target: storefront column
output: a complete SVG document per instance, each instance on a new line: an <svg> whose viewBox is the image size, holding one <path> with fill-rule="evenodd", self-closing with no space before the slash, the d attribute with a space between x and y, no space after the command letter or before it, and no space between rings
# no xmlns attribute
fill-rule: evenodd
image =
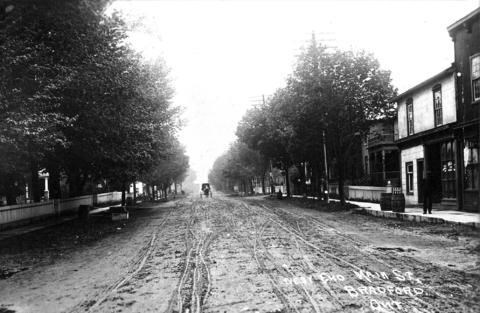
<svg viewBox="0 0 480 313"><path fill-rule="evenodd" d="M49 176L45 176L44 179L44 196L45 200L49 200L49 195L48 180Z"/></svg>
<svg viewBox="0 0 480 313"><path fill-rule="evenodd" d="M454 141L456 145L455 157L456 177L456 190L457 206L458 210L463 210L464 186L463 181L464 183L464 175L465 171L464 160L464 148L465 150L464 143L463 134L459 132L455 137L456 137Z"/></svg>

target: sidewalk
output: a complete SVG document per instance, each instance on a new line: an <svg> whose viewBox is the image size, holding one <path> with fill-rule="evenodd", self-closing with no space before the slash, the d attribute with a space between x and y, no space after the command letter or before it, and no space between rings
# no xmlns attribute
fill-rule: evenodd
<svg viewBox="0 0 480 313"><path fill-rule="evenodd" d="M359 206L358 211L368 214L381 217L394 218L419 222L436 223L461 224L468 225L476 228L480 228L480 213L465 212L454 210L433 210L431 214L423 214L423 208L405 208L405 213L400 213L389 211L381 211L380 204L376 203L350 201L346 201Z"/></svg>
<svg viewBox="0 0 480 313"><path fill-rule="evenodd" d="M347 202L359 206L356 210L363 213L379 217L394 218L405 220L420 222L435 223L460 224L471 226L475 228L480 228L480 213L462 212L464 211L439 209L432 208L432 214L423 214L423 209L412 207L405 208L405 212L401 213L389 211L382 211L379 203L352 201L347 200ZM293 195L294 198L302 198L302 196ZM316 197L307 197L310 199L319 199ZM340 201L337 199L331 199L328 201Z"/></svg>
<svg viewBox="0 0 480 313"><path fill-rule="evenodd" d="M77 214L68 216L47 218L24 226L9 228L4 230L0 230L0 240L2 240L31 232L53 226L67 222L78 218ZM137 209L154 208L158 207L159 208L170 206L180 199L180 196L176 199L172 199L166 202L164 202L161 200L157 202L152 202L146 201L143 206L141 201L138 202L135 208ZM88 213L91 215L101 213L109 210L110 207L120 206L120 203L111 205L96 207Z"/></svg>

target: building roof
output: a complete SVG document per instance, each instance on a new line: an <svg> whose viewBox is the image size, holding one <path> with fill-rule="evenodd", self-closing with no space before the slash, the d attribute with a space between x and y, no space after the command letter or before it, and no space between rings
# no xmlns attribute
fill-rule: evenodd
<svg viewBox="0 0 480 313"><path fill-rule="evenodd" d="M452 36L452 33L456 31L460 27L464 25L470 21L472 19L480 15L480 5L478 8L471 12L470 13L454 23L447 27L447 29L450 35Z"/></svg>
<svg viewBox="0 0 480 313"><path fill-rule="evenodd" d="M396 102L403 98L405 98L413 93L419 89L436 81L442 78L452 74L455 70L455 68L452 63L450 67L433 76L422 82L411 88L399 95L391 99L392 102Z"/></svg>

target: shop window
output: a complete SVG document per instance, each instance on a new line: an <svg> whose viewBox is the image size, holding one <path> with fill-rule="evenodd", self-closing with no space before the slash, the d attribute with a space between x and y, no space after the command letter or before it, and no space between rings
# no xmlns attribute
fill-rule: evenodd
<svg viewBox="0 0 480 313"><path fill-rule="evenodd" d="M441 85L438 85L434 87L433 91L433 95L434 115L434 119L435 127L439 126L443 124L442 111L442 100Z"/></svg>
<svg viewBox="0 0 480 313"><path fill-rule="evenodd" d="M480 54L477 54L471 58L471 73L472 87L472 91L473 101L475 101L480 100Z"/></svg>
<svg viewBox="0 0 480 313"><path fill-rule="evenodd" d="M414 132L414 126L413 107L413 102L412 98L408 98L406 103L407 117L407 129L408 135L412 135Z"/></svg>
<svg viewBox="0 0 480 313"><path fill-rule="evenodd" d="M478 139L474 140L465 140L464 154L465 170L464 176L465 180L465 190L479 190L479 174L480 176L479 170L480 166L479 159L479 144Z"/></svg>
<svg viewBox="0 0 480 313"><path fill-rule="evenodd" d="M442 194L443 198L456 198L456 177L455 154L456 146L454 141L449 141L441 144L441 164L442 170L441 174Z"/></svg>
<svg viewBox="0 0 480 313"><path fill-rule="evenodd" d="M407 162L406 165L406 190L407 194L413 194L413 162Z"/></svg>

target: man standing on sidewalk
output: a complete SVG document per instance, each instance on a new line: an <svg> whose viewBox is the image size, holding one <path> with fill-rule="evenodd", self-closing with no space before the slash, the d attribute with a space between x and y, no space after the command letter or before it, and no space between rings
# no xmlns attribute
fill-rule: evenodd
<svg viewBox="0 0 480 313"><path fill-rule="evenodd" d="M425 178L423 182L423 214L427 214L427 212L432 215L432 196L431 179L429 174L427 173Z"/></svg>

